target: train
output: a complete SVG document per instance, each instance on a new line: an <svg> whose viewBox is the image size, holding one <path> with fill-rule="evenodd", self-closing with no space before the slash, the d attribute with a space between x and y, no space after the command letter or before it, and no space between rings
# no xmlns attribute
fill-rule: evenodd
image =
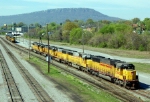
<svg viewBox="0 0 150 102"><path fill-rule="evenodd" d="M6 33L6 39L12 42L16 42L16 40L15 36L11 33L7 32L9 33Z"/></svg>
<svg viewBox="0 0 150 102"><path fill-rule="evenodd" d="M6 35L6 39L14 43L16 42L17 37L18 37L22 34L14 32L10 31L11 32L7 32Z"/></svg>
<svg viewBox="0 0 150 102"><path fill-rule="evenodd" d="M120 60L107 58L99 55L98 56L90 54L80 52L72 50L59 47L53 46L48 46L48 45L37 42L33 42L31 48L31 49L33 52L38 53L45 56L51 56L51 58L56 60L62 63L62 62L69 65L69 66L76 65L79 70L92 74L98 76L102 75L107 76L111 79L111 82L127 88L132 89L138 89L139 87L139 82L138 75L136 75L136 72L135 67L132 63L128 63Z"/></svg>

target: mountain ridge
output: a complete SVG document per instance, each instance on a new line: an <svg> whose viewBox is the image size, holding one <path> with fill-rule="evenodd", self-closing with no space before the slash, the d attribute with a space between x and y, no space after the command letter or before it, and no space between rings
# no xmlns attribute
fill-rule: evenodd
<svg viewBox="0 0 150 102"><path fill-rule="evenodd" d="M14 15L4 16L0 16L0 25L7 24L11 24L13 22L17 23L22 22L26 24L37 23L44 24L52 22L60 23L65 21L66 19L73 20L71 21L76 20L81 20L86 21L88 19L93 19L94 21L101 20L107 20L111 21L122 20L119 18L115 17L111 17L101 13L93 9L87 8L59 8L55 9L50 9L44 10L28 13Z"/></svg>

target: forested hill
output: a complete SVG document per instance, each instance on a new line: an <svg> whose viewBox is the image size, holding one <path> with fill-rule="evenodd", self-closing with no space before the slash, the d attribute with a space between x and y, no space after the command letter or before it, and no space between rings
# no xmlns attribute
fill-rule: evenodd
<svg viewBox="0 0 150 102"><path fill-rule="evenodd" d="M17 23L22 22L26 23L24 24L38 23L43 24L47 23L54 22L58 23L63 22L67 19L72 20L82 20L86 21L88 19L93 19L94 21L101 20L108 20L112 21L121 19L120 18L112 17L105 15L99 12L94 10L95 9L83 8L60 8L58 9L51 9L40 11L29 13L15 15L5 16L0 16L0 25L7 24L11 24L13 22Z"/></svg>

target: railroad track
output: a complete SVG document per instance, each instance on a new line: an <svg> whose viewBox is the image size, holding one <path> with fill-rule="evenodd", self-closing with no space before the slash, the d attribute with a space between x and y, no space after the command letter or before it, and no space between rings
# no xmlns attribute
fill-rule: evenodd
<svg viewBox="0 0 150 102"><path fill-rule="evenodd" d="M133 90L133 92L134 92L149 99L150 101L150 91L147 91L139 89L140 90Z"/></svg>
<svg viewBox="0 0 150 102"><path fill-rule="evenodd" d="M7 100L10 102L24 102L24 101L18 88L17 84L16 84L11 72L7 64L5 59L1 50L0 51L0 61L1 67L3 74L4 77L3 77L6 82L6 83L8 87L10 97L11 98Z"/></svg>
<svg viewBox="0 0 150 102"><path fill-rule="evenodd" d="M72 72L70 69L71 68L66 68L66 65L63 65L55 61L52 62L54 63L50 63L57 67L61 69L62 70L67 71L65 72L70 73L75 76L93 85L94 86L98 87L99 88L104 89L111 93L112 93L118 98L121 100L127 102L125 101L132 102L139 102L143 101L138 98L135 98L132 94L125 91L126 90L122 88L106 81L106 82L103 83L103 85L101 85L101 82L98 82L99 78L96 78L97 81L96 81L89 79L85 78L84 76L80 75L77 73ZM5 39L3 39L5 42L14 47L20 50L20 51L25 53L28 54L29 50L27 48L21 47L23 46L13 44ZM31 55L37 57L42 60L45 61L45 57L42 56L38 54L31 52ZM109 85L105 85L107 84L109 83ZM70 67L69 65L68 67Z"/></svg>
<svg viewBox="0 0 150 102"><path fill-rule="evenodd" d="M20 61L18 61L18 60L13 54L5 45L1 40L0 41L4 48L7 52L7 53L15 64L17 68L25 80L31 88L31 89L39 102L53 102L53 101L49 96L43 89L40 85L28 71L29 70L25 70L27 69L22 65Z"/></svg>

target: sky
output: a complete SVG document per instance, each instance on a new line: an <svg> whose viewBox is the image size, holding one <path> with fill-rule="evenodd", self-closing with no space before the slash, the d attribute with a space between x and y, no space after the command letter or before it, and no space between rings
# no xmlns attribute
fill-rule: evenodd
<svg viewBox="0 0 150 102"><path fill-rule="evenodd" d="M88 8L93 9L101 13L112 17L116 17L128 20L132 20L132 19L137 17L138 18L141 20L144 20L144 18L150 18L150 0L0 0L0 16L16 15L17 14L29 13L37 11L47 10L48 9L67 8Z"/></svg>

